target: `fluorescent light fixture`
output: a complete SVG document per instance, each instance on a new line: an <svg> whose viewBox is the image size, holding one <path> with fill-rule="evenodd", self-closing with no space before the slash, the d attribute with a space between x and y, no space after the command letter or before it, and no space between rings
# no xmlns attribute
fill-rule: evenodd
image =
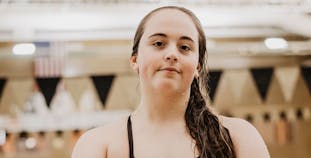
<svg viewBox="0 0 311 158"><path fill-rule="evenodd" d="M35 53L36 48L34 44L32 43L23 43L19 44L16 44L13 48L13 53L16 55L30 55Z"/></svg>
<svg viewBox="0 0 311 158"><path fill-rule="evenodd" d="M264 42L267 48L272 49L286 49L288 46L288 44L286 40L282 38L266 38Z"/></svg>

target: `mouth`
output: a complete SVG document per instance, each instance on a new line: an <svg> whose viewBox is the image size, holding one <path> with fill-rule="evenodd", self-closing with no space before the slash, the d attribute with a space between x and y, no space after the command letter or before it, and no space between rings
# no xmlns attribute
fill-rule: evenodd
<svg viewBox="0 0 311 158"><path fill-rule="evenodd" d="M175 72L180 73L180 72L177 68L171 67L163 67L165 68L161 68L160 71L164 71Z"/></svg>

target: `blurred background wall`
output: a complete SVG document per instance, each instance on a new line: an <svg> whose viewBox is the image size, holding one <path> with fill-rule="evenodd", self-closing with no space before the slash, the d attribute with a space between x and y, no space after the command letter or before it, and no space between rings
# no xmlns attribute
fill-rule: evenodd
<svg viewBox="0 0 311 158"><path fill-rule="evenodd" d="M40 157L53 158L69 157L76 141L82 133L91 128L102 125L129 114L136 106L139 100L139 81L136 74L131 69L129 63L132 40L138 23L145 14L157 7L167 5L176 5L185 7L193 11L201 20L207 38L210 97L210 103L220 114L243 118L252 123L262 135L273 158L311 157L311 131L311 0L178 0L172 1L150 0L0 0L0 158L17 157Z"/></svg>

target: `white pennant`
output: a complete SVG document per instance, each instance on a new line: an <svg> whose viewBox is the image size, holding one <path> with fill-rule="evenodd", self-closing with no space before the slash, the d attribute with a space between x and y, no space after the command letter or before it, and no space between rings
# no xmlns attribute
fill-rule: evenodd
<svg viewBox="0 0 311 158"><path fill-rule="evenodd" d="M228 71L224 71L220 79L217 87L216 90L214 98L214 106L215 104L217 109L226 108L227 106L236 105L234 104L238 101L235 100L234 94L231 87L230 86L229 78L230 74L231 73L227 70Z"/></svg>
<svg viewBox="0 0 311 158"><path fill-rule="evenodd" d="M275 74L280 83L282 92L285 98L285 101L289 103L292 99L294 91L296 87L299 75L299 67L295 66L296 67L290 66L292 67L276 67L275 70Z"/></svg>
<svg viewBox="0 0 311 158"><path fill-rule="evenodd" d="M137 76L133 75L127 76L129 75L123 75L125 76L119 75L121 76L116 76L111 86L111 88L106 101L106 109L134 109L139 102L140 96L140 94L139 81Z"/></svg>
<svg viewBox="0 0 311 158"><path fill-rule="evenodd" d="M284 104L286 102L283 94L281 84L280 85L279 81L275 75L272 75L272 77L271 81L267 95L266 104Z"/></svg>

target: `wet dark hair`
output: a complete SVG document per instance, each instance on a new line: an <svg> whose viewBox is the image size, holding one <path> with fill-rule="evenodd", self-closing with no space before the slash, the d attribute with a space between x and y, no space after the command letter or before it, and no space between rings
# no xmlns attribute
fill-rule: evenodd
<svg viewBox="0 0 311 158"><path fill-rule="evenodd" d="M192 80L190 96L185 114L185 119L188 131L191 136L195 141L196 147L200 154L200 158L236 158L236 153L235 153L233 144L228 131L220 122L218 117L212 111L207 105L208 93L208 83L207 85L208 78L208 74L206 62L207 57L206 44L206 40L204 32L199 20L191 11L185 8L174 6L164 6L156 9L152 11L143 18L137 28L132 49L132 56L137 55L139 46L140 40L144 32L146 22L150 19L154 13L164 9L173 9L178 10L188 15L192 20L195 25L199 35L199 77Z"/></svg>

